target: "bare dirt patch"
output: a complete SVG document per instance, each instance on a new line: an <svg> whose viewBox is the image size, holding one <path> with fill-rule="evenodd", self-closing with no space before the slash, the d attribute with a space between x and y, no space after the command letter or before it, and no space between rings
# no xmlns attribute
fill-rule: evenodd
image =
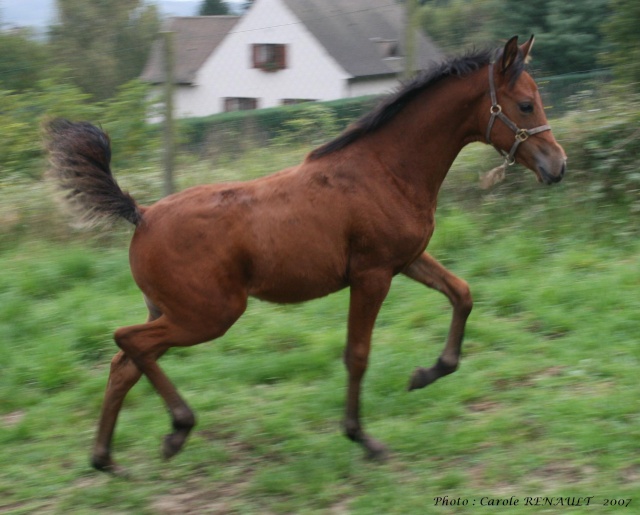
<svg viewBox="0 0 640 515"><path fill-rule="evenodd" d="M19 424L24 418L25 412L21 410L19 410L0 416L0 425L6 428L10 428L15 426Z"/></svg>

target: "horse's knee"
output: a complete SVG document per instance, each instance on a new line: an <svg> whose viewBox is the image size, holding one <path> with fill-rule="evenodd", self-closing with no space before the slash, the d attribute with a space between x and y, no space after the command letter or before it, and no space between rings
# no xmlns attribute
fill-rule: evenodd
<svg viewBox="0 0 640 515"><path fill-rule="evenodd" d="M343 359L348 372L357 374L365 372L368 365L369 353L369 348L361 345L355 345L353 346L348 346L345 351Z"/></svg>

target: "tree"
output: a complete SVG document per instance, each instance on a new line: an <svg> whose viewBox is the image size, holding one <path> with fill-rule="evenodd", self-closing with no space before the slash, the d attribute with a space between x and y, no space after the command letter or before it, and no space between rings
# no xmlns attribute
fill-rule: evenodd
<svg viewBox="0 0 640 515"><path fill-rule="evenodd" d="M221 0L204 0L201 5L199 12L199 16L216 15L227 15L230 13L229 8L225 1Z"/></svg>
<svg viewBox="0 0 640 515"><path fill-rule="evenodd" d="M0 89L22 91L33 88L36 83L48 75L49 61L49 54L45 45L31 38L29 32L20 31L8 33L0 33Z"/></svg>
<svg viewBox="0 0 640 515"><path fill-rule="evenodd" d="M583 0L579 2L570 2L566 0L538 0L534 2L524 2L520 0L501 0L503 8L499 10L493 25L493 33L496 38L505 38L516 33L525 38L532 34L536 34L536 42L533 52L533 66L551 74L587 71L597 68L599 54L606 49L607 44L600 31L600 27L610 14L609 0Z"/></svg>
<svg viewBox="0 0 640 515"><path fill-rule="evenodd" d="M640 24L640 3L636 0L612 0L611 9L613 13L607 22L603 25L602 30L606 40L611 45L610 52L604 55L603 60L606 64L611 64L617 78L634 84L636 89L640 90L640 32L638 28Z"/></svg>
<svg viewBox="0 0 640 515"><path fill-rule="evenodd" d="M609 0L583 0L576 2L565 0L539 0L533 1L511 0L427 0L421 11L421 22L424 29L443 49L457 51L465 47L503 41L516 34L525 39L533 33L536 37L532 66L550 74L558 74L592 70L598 66L598 55L605 51L608 45L600 31L600 27L610 14ZM618 0L622 3L639 4L633 0Z"/></svg>
<svg viewBox="0 0 640 515"><path fill-rule="evenodd" d="M147 4L142 0L107 0L95 1L77 0L56 0L59 22L50 29L51 42L54 58L71 72L73 81L96 100L103 100L114 95L118 86L139 75L147 59L152 43L156 36L159 26L159 17L155 5Z"/></svg>
<svg viewBox="0 0 640 515"><path fill-rule="evenodd" d="M499 1L493 0L474 1L470 0L429 0L422 3L419 14L421 25L425 33L429 35L445 52L456 53L471 46L478 46L494 40L489 28Z"/></svg>

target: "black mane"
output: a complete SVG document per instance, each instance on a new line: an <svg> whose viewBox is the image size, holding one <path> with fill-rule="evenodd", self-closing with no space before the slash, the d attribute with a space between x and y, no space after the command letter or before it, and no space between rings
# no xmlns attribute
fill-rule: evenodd
<svg viewBox="0 0 640 515"><path fill-rule="evenodd" d="M372 111L359 119L336 138L312 151L308 157L312 159L316 159L346 147L363 136L372 133L386 124L420 93L440 80L450 76L462 77L476 71L491 62L496 54L494 50L484 50L472 51L465 55L446 60L430 69L424 71L408 82L400 86L398 90L387 97Z"/></svg>

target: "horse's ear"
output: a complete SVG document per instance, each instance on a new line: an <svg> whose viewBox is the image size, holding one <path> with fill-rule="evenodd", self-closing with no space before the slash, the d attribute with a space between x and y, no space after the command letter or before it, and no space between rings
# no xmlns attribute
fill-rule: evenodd
<svg viewBox="0 0 640 515"><path fill-rule="evenodd" d="M535 39L534 35L532 34L529 40L520 46L520 50L522 54L522 58L524 59L525 63L528 63L530 59L530 55L529 55Z"/></svg>
<svg viewBox="0 0 640 515"><path fill-rule="evenodd" d="M502 55L502 62L501 71L503 74L515 63L519 56L518 35L511 37L505 45Z"/></svg>

